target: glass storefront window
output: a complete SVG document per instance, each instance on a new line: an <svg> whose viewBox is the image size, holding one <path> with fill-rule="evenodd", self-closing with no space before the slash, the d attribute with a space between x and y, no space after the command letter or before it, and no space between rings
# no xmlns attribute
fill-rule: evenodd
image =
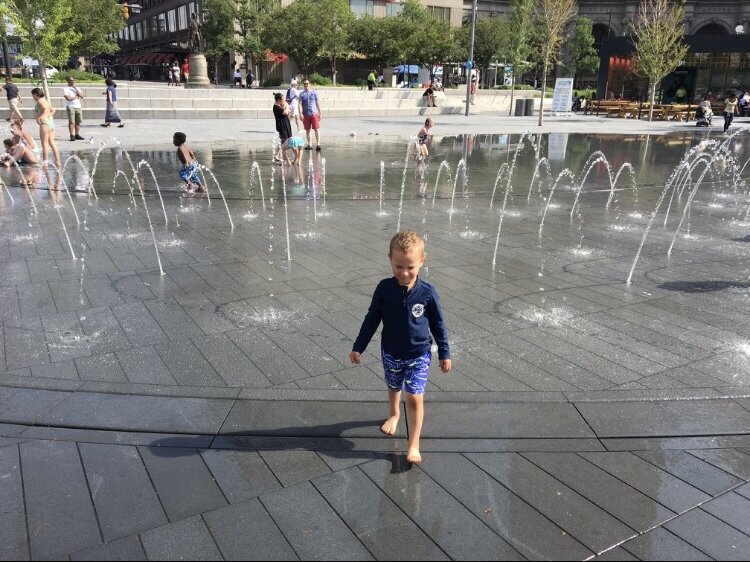
<svg viewBox="0 0 750 562"><path fill-rule="evenodd" d="M173 9L167 12L167 19L168 31L171 33L177 31L177 25L176 10Z"/></svg>
<svg viewBox="0 0 750 562"><path fill-rule="evenodd" d="M403 4L400 2L388 2L386 5L386 16L395 16L402 12L403 8Z"/></svg>
<svg viewBox="0 0 750 562"><path fill-rule="evenodd" d="M162 13L157 16L157 20L158 22L157 27L157 31L159 35L166 33L167 29L166 13Z"/></svg>
<svg viewBox="0 0 750 562"><path fill-rule="evenodd" d="M427 6L427 9L434 20L440 22L450 22L451 8L445 7L431 6Z"/></svg>
<svg viewBox="0 0 750 562"><path fill-rule="evenodd" d="M177 9L178 13L178 30L183 30L188 28L188 21L187 6L183 5Z"/></svg>
<svg viewBox="0 0 750 562"><path fill-rule="evenodd" d="M374 15L374 0L350 0L350 7L357 17L361 17L365 15Z"/></svg>

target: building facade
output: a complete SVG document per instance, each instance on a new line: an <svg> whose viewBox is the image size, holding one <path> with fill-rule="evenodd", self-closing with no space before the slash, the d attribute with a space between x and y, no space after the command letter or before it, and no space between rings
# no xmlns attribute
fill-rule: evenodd
<svg viewBox="0 0 750 562"><path fill-rule="evenodd" d="M94 61L94 66L100 69L106 67L108 72L113 72L120 78L152 80L166 79L167 67L172 61L182 61L188 54L188 31L191 14L200 12L200 3L195 0L138 0L140 13L129 12L125 28L117 36L120 52L114 57L103 57ZM436 20L449 22L455 26L460 26L463 20L464 0L420 0ZM402 5L396 0L349 0L352 11L359 17L369 14L378 17L386 17L398 14ZM279 76L286 79L297 71L293 61L282 62L270 61L259 61L262 67L261 76ZM233 53L228 53L219 63L217 80L229 81L235 68L246 69L245 61ZM280 0L284 6L294 0Z"/></svg>

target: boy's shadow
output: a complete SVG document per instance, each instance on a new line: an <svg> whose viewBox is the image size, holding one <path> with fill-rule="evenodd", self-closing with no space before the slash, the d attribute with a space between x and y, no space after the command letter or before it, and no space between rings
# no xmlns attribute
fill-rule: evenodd
<svg viewBox="0 0 750 562"><path fill-rule="evenodd" d="M321 452L338 459L360 459L364 461L379 459L387 459L391 464L391 474L405 473L412 468L412 464L406 461L406 455L402 453L380 451L356 450L355 443L341 436L345 431L365 427L379 427L383 420L363 420L342 422L327 425L290 427L271 430L234 432L216 434L211 441L210 445L206 446L206 436L197 436L193 437L179 436L169 437L157 440L147 445L153 448L154 455L167 458L175 458L199 454L198 449L219 449L241 451L258 451L301 450ZM394 448L399 447L399 441L394 441Z"/></svg>

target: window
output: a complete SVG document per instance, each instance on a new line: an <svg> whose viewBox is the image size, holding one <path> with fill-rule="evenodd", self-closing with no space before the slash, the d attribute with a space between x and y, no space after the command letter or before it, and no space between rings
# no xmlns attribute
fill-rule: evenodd
<svg viewBox="0 0 750 562"><path fill-rule="evenodd" d="M450 23L451 19L451 8L447 7L431 6L427 6L426 8L434 20L440 22L446 22Z"/></svg>
<svg viewBox="0 0 750 562"><path fill-rule="evenodd" d="M365 15L374 15L374 0L350 0L350 5L351 9L357 17L361 17Z"/></svg>
<svg viewBox="0 0 750 562"><path fill-rule="evenodd" d="M178 30L183 30L188 28L188 23L187 6L183 5L177 9L178 17Z"/></svg>
<svg viewBox="0 0 750 562"><path fill-rule="evenodd" d="M177 31L176 16L176 10L173 9L167 12L167 28L170 33Z"/></svg>
<svg viewBox="0 0 750 562"><path fill-rule="evenodd" d="M395 16L399 14L403 11L403 4L400 2L387 2L386 5L386 16Z"/></svg>
<svg viewBox="0 0 750 562"><path fill-rule="evenodd" d="M165 34L167 30L167 18L166 13L162 13L157 16L158 25L157 26L157 30L159 35Z"/></svg>

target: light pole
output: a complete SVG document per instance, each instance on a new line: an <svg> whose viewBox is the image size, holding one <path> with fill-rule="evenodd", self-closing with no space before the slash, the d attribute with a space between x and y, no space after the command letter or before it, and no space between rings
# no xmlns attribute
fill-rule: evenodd
<svg viewBox="0 0 750 562"><path fill-rule="evenodd" d="M469 116L470 111L471 89L471 77L473 68L474 48L476 26L477 4L477 0L473 0L472 17L472 23L469 52L467 64L467 94L465 112L465 116Z"/></svg>

